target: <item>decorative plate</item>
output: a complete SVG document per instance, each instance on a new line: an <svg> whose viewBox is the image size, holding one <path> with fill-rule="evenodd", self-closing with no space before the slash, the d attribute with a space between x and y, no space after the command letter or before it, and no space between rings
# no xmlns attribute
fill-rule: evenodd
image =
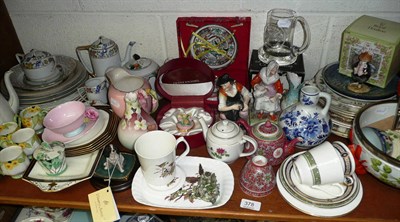
<svg viewBox="0 0 400 222"><path fill-rule="evenodd" d="M38 164L36 160L32 160L30 165L24 174L22 179L36 186L44 192L57 192L85 180L91 178L94 173L98 163L103 150L98 150L94 152L89 154L73 157L67 157L66 160L67 164L67 168L65 172L59 175L55 176L51 176L47 175L40 165Z"/></svg>
<svg viewBox="0 0 400 222"><path fill-rule="evenodd" d="M219 25L207 25L200 28L194 33L192 35L190 42L191 49L191 53L192 57L201 61L207 64L210 68L215 69L221 69L227 66L233 62L236 56L237 50L237 44L236 39L233 33L224 27Z"/></svg>
<svg viewBox="0 0 400 222"><path fill-rule="evenodd" d="M151 206L168 208L189 209L206 209L219 207L225 204L230 198L233 192L234 186L234 179L233 174L229 166L224 162L208 158L187 156L179 161L176 168L183 170L186 177L195 177L199 171L199 165L201 164L204 170L215 174L217 179L217 183L219 183L219 189L220 193L215 203L204 201L199 199L195 199L191 201L187 198L182 197L177 199L169 200L168 199L173 192L180 187L171 190L163 191L157 191L149 187L146 183L140 168L137 171L132 182L132 194L135 201L142 204ZM188 187L189 183L185 181L182 186L183 190Z"/></svg>
<svg viewBox="0 0 400 222"><path fill-rule="evenodd" d="M349 77L339 73L338 68L339 70L339 63L334 63L327 66L323 69L322 73L322 77L327 86L333 91L338 94L351 99L357 99L371 101L369 102L375 101L379 101L390 98L396 94L397 90L397 86L398 78L396 77L384 88L380 88L375 86L369 85L370 91L366 93L355 93L347 89L348 84L352 83L354 81Z"/></svg>
<svg viewBox="0 0 400 222"><path fill-rule="evenodd" d="M352 176L354 180L354 184L346 187L343 195L333 198L323 192L301 184L292 176L293 163L297 156L304 152L299 152L287 158L282 164L277 173L277 185L280 192L284 199L295 208L309 215L325 217L335 217L349 213L357 207L361 201L363 194L362 184L355 174Z"/></svg>

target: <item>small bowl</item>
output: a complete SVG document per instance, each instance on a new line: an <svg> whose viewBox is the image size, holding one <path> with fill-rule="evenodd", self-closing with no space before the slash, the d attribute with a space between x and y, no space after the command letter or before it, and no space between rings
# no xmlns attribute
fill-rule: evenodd
<svg viewBox="0 0 400 222"><path fill-rule="evenodd" d="M56 133L61 134L66 134L75 130L81 127L84 122L85 112L85 107L84 103L77 101L71 101L59 105L48 112L43 121L43 125L48 129Z"/></svg>
<svg viewBox="0 0 400 222"><path fill-rule="evenodd" d="M391 156L380 147L382 145L375 146L368 138L372 136L368 133L363 132L363 128L368 127L373 127L381 131L390 130L394 120L394 115L397 110L397 103L392 101L381 102L373 103L363 107L357 114L354 120L352 133L353 143L360 146L362 150L360 157L361 161L365 160L364 166L366 166L366 170L381 181L393 187L400 188L400 160L397 159Z"/></svg>

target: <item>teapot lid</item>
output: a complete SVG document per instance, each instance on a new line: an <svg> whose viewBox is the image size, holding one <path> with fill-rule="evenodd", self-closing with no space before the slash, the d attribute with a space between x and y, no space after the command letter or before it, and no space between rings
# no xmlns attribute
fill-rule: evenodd
<svg viewBox="0 0 400 222"><path fill-rule="evenodd" d="M211 132L216 138L217 139L223 139L225 143L226 141L224 140L229 139L230 139L229 143L236 143L236 141L234 138L241 134L242 132L237 124L232 121L228 120L223 120L214 124L212 128L211 127ZM239 137L238 140L242 138L240 137Z"/></svg>
<svg viewBox="0 0 400 222"><path fill-rule="evenodd" d="M90 49L91 50L104 50L109 51L109 49L113 48L117 49L114 51L118 51L118 47L116 43L114 41L103 36L100 36L96 41L91 44Z"/></svg>
<svg viewBox="0 0 400 222"><path fill-rule="evenodd" d="M271 120L268 120L264 123L260 123L255 130L259 132L260 136L265 137L275 137L282 131L280 131L278 126L270 121Z"/></svg>
<svg viewBox="0 0 400 222"><path fill-rule="evenodd" d="M24 55L22 62L21 62L25 69L37 69L46 66L52 62L55 62L54 58L49 52L37 50L35 49L30 49L32 50L28 53Z"/></svg>

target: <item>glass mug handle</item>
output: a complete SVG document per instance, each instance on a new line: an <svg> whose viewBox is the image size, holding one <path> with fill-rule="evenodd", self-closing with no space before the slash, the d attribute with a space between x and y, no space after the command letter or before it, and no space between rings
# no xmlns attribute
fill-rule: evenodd
<svg viewBox="0 0 400 222"><path fill-rule="evenodd" d="M292 47L292 53L297 56L298 55L303 53L308 47L310 43L311 38L311 34L309 26L306 20L301 16L297 16L296 19L297 23L298 21L302 27L303 31L303 42L301 46L299 47Z"/></svg>

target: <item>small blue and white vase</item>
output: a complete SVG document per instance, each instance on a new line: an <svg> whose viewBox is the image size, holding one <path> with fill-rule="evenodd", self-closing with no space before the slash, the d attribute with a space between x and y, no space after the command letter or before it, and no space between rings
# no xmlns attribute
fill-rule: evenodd
<svg viewBox="0 0 400 222"><path fill-rule="evenodd" d="M299 102L283 110L279 118L279 123L289 140L292 140L298 137L302 137L303 141L296 143L297 148L308 149L317 146L326 140L330 134L332 127L331 119L328 113L331 102L331 97L328 93L322 92L314 85L308 85L301 88L300 98ZM322 109L317 103L321 97L325 99L325 105Z"/></svg>

